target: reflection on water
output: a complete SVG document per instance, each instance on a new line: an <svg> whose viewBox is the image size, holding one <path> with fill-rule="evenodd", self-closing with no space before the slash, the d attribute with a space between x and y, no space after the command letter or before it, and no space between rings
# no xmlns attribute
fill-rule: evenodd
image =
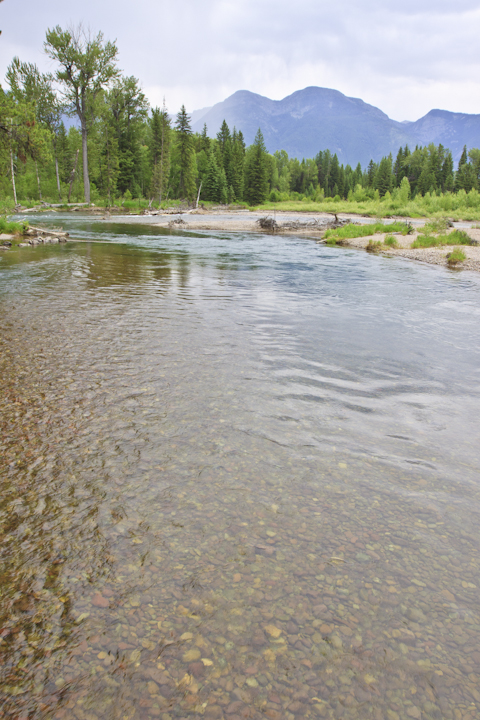
<svg viewBox="0 0 480 720"><path fill-rule="evenodd" d="M52 246L4 254L0 267L1 546L0 665L0 717L13 718L201 718L293 720L300 718L440 718L472 720L480 715L479 508L478 368L480 283L477 277L315 245L306 239L246 236L202 238L144 234L116 226L123 243Z"/></svg>

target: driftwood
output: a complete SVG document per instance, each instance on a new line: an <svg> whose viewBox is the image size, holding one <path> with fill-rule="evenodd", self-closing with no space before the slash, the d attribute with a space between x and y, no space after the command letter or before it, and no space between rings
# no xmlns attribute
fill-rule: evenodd
<svg viewBox="0 0 480 720"><path fill-rule="evenodd" d="M285 231L300 230L311 230L324 231L328 229L333 229L341 227L352 222L351 220L339 219L335 213L334 219L330 220L325 218L306 220L290 220L279 224L274 218L267 216L258 219L257 223L261 229L272 233Z"/></svg>

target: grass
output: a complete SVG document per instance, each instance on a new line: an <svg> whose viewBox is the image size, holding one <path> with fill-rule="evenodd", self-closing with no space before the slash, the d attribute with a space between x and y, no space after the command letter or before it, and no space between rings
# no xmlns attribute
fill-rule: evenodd
<svg viewBox="0 0 480 720"><path fill-rule="evenodd" d="M398 243L396 239L392 236L394 235L387 235L384 240L384 245L391 248L395 248L398 247Z"/></svg>
<svg viewBox="0 0 480 720"><path fill-rule="evenodd" d="M378 253L382 250L384 246L382 242L380 241L375 241L371 239L370 239L367 246L366 247L366 251L370 253Z"/></svg>
<svg viewBox="0 0 480 720"><path fill-rule="evenodd" d="M466 256L464 252L459 248L455 248L452 252L447 254L447 261L449 266L455 266L460 263L464 262L466 260Z"/></svg>
<svg viewBox="0 0 480 720"><path fill-rule="evenodd" d="M472 240L465 231L455 230L448 234L442 234L435 236L428 234L419 235L411 245L412 249L421 248L437 247L444 245L472 245ZM427 228L427 224L424 229Z"/></svg>
<svg viewBox="0 0 480 720"><path fill-rule="evenodd" d="M405 222L399 221L388 224L378 222L366 225L356 225L350 223L339 228L327 230L325 234L325 238L345 239L349 239L361 237L365 237L379 233L386 233L399 232L405 235L410 232L410 228Z"/></svg>
<svg viewBox="0 0 480 720"><path fill-rule="evenodd" d="M325 198L321 199L307 198L300 200L287 200L274 203L270 202L262 204L254 209L272 212L274 206L277 211L296 212L337 213L352 213L370 217L403 217L441 219L447 216L452 220L480 221L480 193L474 189L468 193L462 190L457 193L432 194L428 193L423 197L419 195L409 199L402 198L395 189L392 195L388 194L381 198L352 198L348 200L336 200L332 198Z"/></svg>
<svg viewBox="0 0 480 720"><path fill-rule="evenodd" d="M21 234L30 227L27 222L10 222L5 218L0 218L0 233L11 234Z"/></svg>

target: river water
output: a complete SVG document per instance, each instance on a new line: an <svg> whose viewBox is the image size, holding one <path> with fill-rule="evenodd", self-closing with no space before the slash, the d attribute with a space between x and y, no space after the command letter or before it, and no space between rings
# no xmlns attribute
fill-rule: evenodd
<svg viewBox="0 0 480 720"><path fill-rule="evenodd" d="M0 718L90 719L203 718L207 720L330 718L474 720L480 716L480 444L478 418L480 394L480 276L341 248L327 248L305 238L241 234L170 234L159 229L66 216L61 223L84 242L11 251L0 257L0 543Z"/></svg>

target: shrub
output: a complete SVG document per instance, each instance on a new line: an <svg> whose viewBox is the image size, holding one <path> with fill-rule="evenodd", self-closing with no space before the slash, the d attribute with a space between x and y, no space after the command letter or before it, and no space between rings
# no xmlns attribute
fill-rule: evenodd
<svg viewBox="0 0 480 720"><path fill-rule="evenodd" d="M391 235L387 235L384 241L384 245L385 245L392 248L398 247L398 243L396 239Z"/></svg>
<svg viewBox="0 0 480 720"><path fill-rule="evenodd" d="M420 235L412 242L411 247L412 249L423 248L435 247L441 245L440 238L428 235Z"/></svg>
<svg viewBox="0 0 480 720"><path fill-rule="evenodd" d="M426 235L419 235L415 241L411 244L411 248L434 247L441 245L473 245L473 240L469 237L465 231L455 230L448 234L441 234L436 236Z"/></svg>
<svg viewBox="0 0 480 720"><path fill-rule="evenodd" d="M449 234L447 235L446 240L446 244L451 245L473 245L472 240L465 231L458 230L454 230Z"/></svg>
<svg viewBox="0 0 480 720"><path fill-rule="evenodd" d="M5 219L7 218L0 218L0 233L15 234L20 234L29 228L28 222L10 222Z"/></svg>
<svg viewBox="0 0 480 720"><path fill-rule="evenodd" d="M439 218L437 219L433 219L426 223L423 228L424 234L428 235L429 233L445 234L449 225L449 221L445 218Z"/></svg>
<svg viewBox="0 0 480 720"><path fill-rule="evenodd" d="M447 254L447 261L449 266L455 266L460 263L465 262L466 256L464 252L458 248L457 248L451 252Z"/></svg>
<svg viewBox="0 0 480 720"><path fill-rule="evenodd" d="M366 247L366 251L372 253L379 253L382 249L382 245L381 241L375 241L371 239L370 239L367 246Z"/></svg>

